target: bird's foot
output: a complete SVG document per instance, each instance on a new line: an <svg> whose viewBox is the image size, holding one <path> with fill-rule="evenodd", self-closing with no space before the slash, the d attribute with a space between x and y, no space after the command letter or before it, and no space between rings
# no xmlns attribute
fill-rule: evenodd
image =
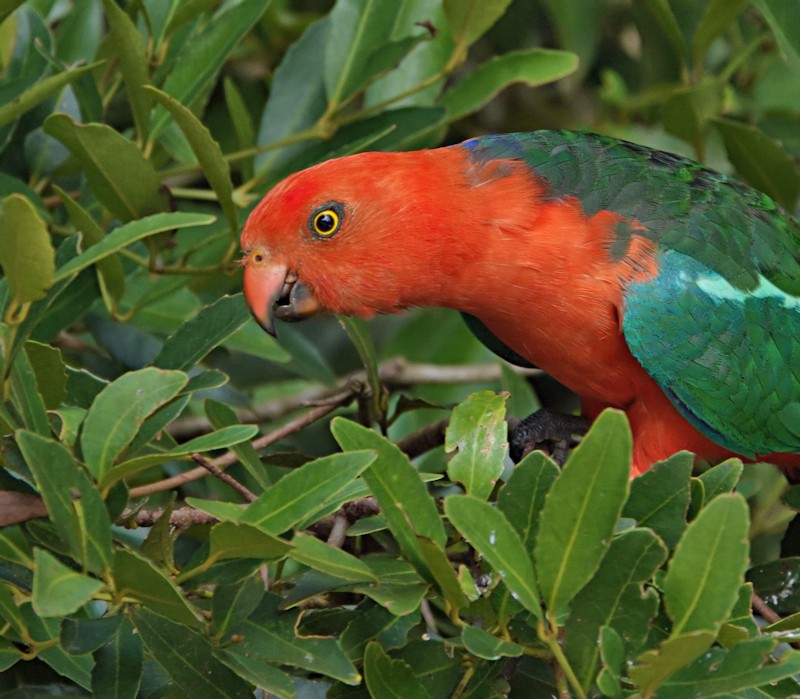
<svg viewBox="0 0 800 699"><path fill-rule="evenodd" d="M590 427L590 421L584 417L565 414L546 408L542 408L521 421L509 424L509 446L511 458L516 464L531 451L540 450L550 455L559 465L563 465L570 451L580 440Z"/></svg>

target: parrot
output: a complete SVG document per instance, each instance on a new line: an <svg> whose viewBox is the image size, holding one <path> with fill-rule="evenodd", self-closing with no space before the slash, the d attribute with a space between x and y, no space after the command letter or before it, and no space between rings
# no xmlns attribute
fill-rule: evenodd
<svg viewBox="0 0 800 699"><path fill-rule="evenodd" d="M800 468L800 224L766 194L684 157L598 134L549 130L475 137L456 145L406 152L366 152L329 160L287 176L270 190L248 216L241 235L244 298L256 320L274 336L274 318L296 322L321 311L366 318L426 305L460 310L479 339L505 359L539 367L579 396L582 416L591 422L607 407L625 412L632 432L632 477L683 449L712 464L736 455L746 461L767 461L789 471Z"/></svg>

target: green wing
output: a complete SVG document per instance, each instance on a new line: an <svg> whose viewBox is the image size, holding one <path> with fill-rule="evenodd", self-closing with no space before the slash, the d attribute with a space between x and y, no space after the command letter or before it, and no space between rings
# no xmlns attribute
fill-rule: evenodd
<svg viewBox="0 0 800 699"><path fill-rule="evenodd" d="M748 457L775 452L800 452L800 225L767 196L728 177L677 156L601 136L569 132L540 132L475 138L465 143L473 160L514 159L524 162L545 185L546 198L577 197L587 215L608 209L642 225L645 231L620 224L608 252L613 260L626 256L632 236L643 235L655 243L660 273L653 278L630 286L624 293L623 332L632 353L690 422L714 441Z"/></svg>

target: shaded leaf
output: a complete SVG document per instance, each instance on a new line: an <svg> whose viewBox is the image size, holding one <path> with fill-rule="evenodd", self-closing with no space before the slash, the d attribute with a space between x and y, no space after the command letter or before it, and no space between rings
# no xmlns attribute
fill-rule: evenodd
<svg viewBox="0 0 800 699"><path fill-rule="evenodd" d="M637 664L630 668L629 672L630 676L645 696L652 696L654 691L678 671L692 662L707 650L714 641L715 634L707 631L696 631L681 635L674 635L662 642L659 646L644 653L637 660Z"/></svg>
<svg viewBox="0 0 800 699"><path fill-rule="evenodd" d="M468 651L478 657L488 660L497 660L502 657L519 657L523 652L523 647L516 643L502 639L480 628L467 625L462 630L461 639Z"/></svg>
<svg viewBox="0 0 800 699"><path fill-rule="evenodd" d="M519 603L540 619L542 615L539 594L530 556L525 550L518 535L501 512L490 505L472 496L451 495L445 501L445 512L449 520L482 555L504 581L514 597Z"/></svg>
<svg viewBox="0 0 800 699"><path fill-rule="evenodd" d="M390 699L406 699L410 697L418 697L424 699L431 696L421 682L417 679L409 666L401 660L394 660L388 656L378 643L374 641L367 645L364 658L364 666L365 680L370 693L373 698Z"/></svg>
<svg viewBox="0 0 800 699"><path fill-rule="evenodd" d="M133 610L132 619L137 631L150 653L170 676L179 690L187 696L231 697L250 699L253 693L248 685L215 657L211 644L195 631L144 608Z"/></svg>
<svg viewBox="0 0 800 699"><path fill-rule="evenodd" d="M511 0L444 0L444 7L450 29L457 46L462 52L491 28L494 24L505 12Z"/></svg>
<svg viewBox="0 0 800 699"><path fill-rule="evenodd" d="M93 696L111 699L133 699L137 696L142 677L143 659L143 646L141 637L135 631L129 618L124 618L120 627L108 643L99 648L94 654L95 665L92 671L91 687Z"/></svg>

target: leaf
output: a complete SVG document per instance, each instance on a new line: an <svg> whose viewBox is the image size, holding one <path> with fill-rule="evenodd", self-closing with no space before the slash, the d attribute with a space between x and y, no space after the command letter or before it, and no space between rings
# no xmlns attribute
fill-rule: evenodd
<svg viewBox="0 0 800 699"><path fill-rule="evenodd" d="M66 389L67 377L66 368L60 349L51 345L28 340L25 344L25 351L36 377L36 385L47 410L54 410L60 407L66 396Z"/></svg>
<svg viewBox="0 0 800 699"><path fill-rule="evenodd" d="M479 66L468 76L451 88L442 96L441 103L447 110L447 121L451 122L459 120L476 111L489 102L504 88L515 83L522 83L534 87L549 83L562 78L574 72L578 66L577 56L570 52L536 48L517 51L494 57Z"/></svg>
<svg viewBox="0 0 800 699"><path fill-rule="evenodd" d="M70 654L77 655L93 652L109 642L119 630L124 618L121 614L96 618L87 618L75 617L63 619L61 625L61 642L65 650Z"/></svg>
<svg viewBox="0 0 800 699"><path fill-rule="evenodd" d="M59 73L37 82L20 94L4 104L0 105L0 127L7 125L59 91L66 85L76 80L83 75L89 73L103 64L98 62Z"/></svg>
<svg viewBox="0 0 800 699"><path fill-rule="evenodd" d="M372 449L378 457L364 473L364 478L380 506L382 514L399 545L415 568L425 576L429 576L417 539L417 535L431 539L441 546L445 545L446 537L443 524L435 505L418 473L398 447L375 432L353 422L338 417L331 420L331 433L344 450L363 449Z"/></svg>
<svg viewBox="0 0 800 699"><path fill-rule="evenodd" d="M243 0L233 5L227 5L207 23L204 30L196 34L188 44L163 85L163 91L173 97L180 105L193 105L198 96L208 92L213 80L231 53L239 44L264 12L269 4L263 0ZM159 107L151 114L151 139L159 136L168 122L169 114L163 107Z"/></svg>
<svg viewBox="0 0 800 699"><path fill-rule="evenodd" d="M324 80L330 112L364 85L359 79L365 75L365 69L375 50L383 46L390 37L402 3L386 3L379 0L338 0L329 16L329 26L324 59Z"/></svg>
<svg viewBox="0 0 800 699"><path fill-rule="evenodd" d="M623 517L634 519L640 527L649 527L660 536L670 549L674 548L686 526L686 519L689 502L690 488L690 480L694 458L690 452L679 452L665 460L658 462L645 472L634 479L631 484L631 491L622 513Z"/></svg>
<svg viewBox="0 0 800 699"><path fill-rule="evenodd" d="M218 585L214 590L211 609L211 629L216 639L221 639L234 632L250 615L258 606L265 592L263 580L259 576L253 575L229 585Z"/></svg>
<svg viewBox="0 0 800 699"><path fill-rule="evenodd" d="M69 451L61 443L21 430L16 433L17 443L35 478L49 515L60 537L68 544L71 554L84 568L96 573L104 572L111 565L111 524L105 505L83 469L77 464Z"/></svg>
<svg viewBox="0 0 800 699"><path fill-rule="evenodd" d="M133 372L126 373L104 388L94 401L85 418L81 438L81 446L87 467L97 480L102 480L112 467L116 459L134 438L147 417L160 407L175 397L188 380L185 373L177 371L168 371L150 367Z"/></svg>
<svg viewBox="0 0 800 699"><path fill-rule="evenodd" d="M61 141L80 163L93 193L110 212L123 221L132 221L146 215L163 211L168 208L167 198L161 187L161 181L152 164L145 157L135 144L107 125L97 123L84 125L78 124L65 114L56 113L47 118L44 124L45 133Z"/></svg>
<svg viewBox="0 0 800 699"><path fill-rule="evenodd" d="M234 673L217 659L209 642L196 632L144 608L133 610L132 619L138 633L151 655L171 677L176 687L186 696L200 696L249 699L253 696L250 687Z"/></svg>
<svg viewBox="0 0 800 699"><path fill-rule="evenodd" d="M368 325L363 319L344 316L336 316L338 320L357 352L366 371L367 381L372 394L371 399L372 419L379 422L383 422L385 415L385 409L382 404L384 397L384 390L379 377L375 346Z"/></svg>
<svg viewBox="0 0 800 699"><path fill-rule="evenodd" d="M339 636L341 645L348 658L355 662L359 661L363 656L367 643L372 640L377 640L385 650L404 647L408 641L409 632L419 623L420 616L413 614L402 616L395 616L382 607L368 601L359 605L356 613Z"/></svg>
<svg viewBox="0 0 800 699"><path fill-rule="evenodd" d="M781 653L780 662L776 663L770 656L776 645L776 640L767 638L754 638L740 642L726 650L715 648L704 654L691 665L677 673L657 691L659 699L682 699L687 696L706 697L723 695L728 696L756 687L773 685L783 679L797 675L800 670L800 652L792 651Z"/></svg>
<svg viewBox="0 0 800 699"><path fill-rule="evenodd" d="M11 194L0 201L0 228L4 232L0 236L0 264L14 300L16 304L24 304L44 297L48 288L52 285L55 268L55 254L46 225L28 199L20 194Z"/></svg>
<svg viewBox="0 0 800 699"><path fill-rule="evenodd" d="M519 537L502 513L487 503L470 495L451 495L445 499L444 510L449 520L481 554L504 581L514 598L524 607L541 620L542 614L539 594L530 556L525 550Z"/></svg>
<svg viewBox="0 0 800 699"><path fill-rule="evenodd" d="M103 0L104 13L109 26L111 41L107 43L110 50L119 62L119 67L126 89L139 140L143 143L146 138L151 105L149 97L144 88L149 84L149 70L142 38L133 22L118 4L112 0Z"/></svg>
<svg viewBox="0 0 800 699"><path fill-rule="evenodd" d="M478 627L467 625L462 628L461 639L467 651L480 658L487 660L497 660L503 657L520 657L524 651L523 647L516 643L502 639Z"/></svg>
<svg viewBox="0 0 800 699"><path fill-rule="evenodd" d="M97 650L94 654L95 665L92 671L91 687L93 696L111 699L133 699L137 697L142 678L143 654L142 638L136 633L130 620L126 617L109 642Z"/></svg>
<svg viewBox="0 0 800 699"><path fill-rule="evenodd" d="M198 628L202 624L194 610L184 598L176 585L148 560L133 551L118 548L114 553L113 577L115 593L119 598L130 597L162 616L174 620L188 635L189 627Z"/></svg>
<svg viewBox="0 0 800 699"><path fill-rule="evenodd" d="M800 65L800 38L791 28L796 27L800 21L800 6L792 0L755 0L755 4L767 21L781 50L795 69Z"/></svg>
<svg viewBox="0 0 800 699"><path fill-rule="evenodd" d="M298 562L325 573L353 582L377 582L377 579L368 566L359 559L343 550L333 547L311 535L298 533L292 539L292 547L288 552L288 556Z"/></svg>
<svg viewBox="0 0 800 699"><path fill-rule="evenodd" d="M418 537L418 543L427 568L430 572L443 596L455 611L468 606L469 601L462 590L460 582L443 548L431 540L423 537Z"/></svg>
<svg viewBox="0 0 800 699"><path fill-rule="evenodd" d="M289 161L306 147L302 143L281 147L277 146L310 128L325 111L326 103L323 65L330 21L327 16L307 27L301 37L290 46L275 72L268 101L261 118L257 140L259 146L271 146L269 150L258 155L255 160L256 172L275 174Z"/></svg>
<svg viewBox="0 0 800 699"><path fill-rule="evenodd" d="M739 481L743 470L743 465L741 459L736 458L732 458L718 464L701 474L698 478L703 482L704 488L704 498L706 503L709 502L719 494L732 492Z"/></svg>
<svg viewBox="0 0 800 699"><path fill-rule="evenodd" d="M195 317L184 323L167 340L153 363L161 368L186 370L195 365L213 349L224 342L250 320L250 313L240 293L232 296L223 296L213 303L201 309Z"/></svg>
<svg viewBox="0 0 800 699"><path fill-rule="evenodd" d="M749 184L766 193L789 210L793 210L800 191L800 177L794 161L780 146L776 141L768 137L756 127L721 118L712 118L711 122L722 136L729 159L741 175Z"/></svg>
<svg viewBox="0 0 800 699"><path fill-rule="evenodd" d="M133 243L149 236L169 230L201 225L208 225L214 221L215 217L204 214L176 212L157 214L140 219L121 226L113 231L100 242L94 245L62 266L58 268L52 282L56 283L78 273L108 256Z"/></svg>
<svg viewBox="0 0 800 699"><path fill-rule="evenodd" d="M93 595L103 588L103 582L74 571L43 549L34 548L34 573L32 597L33 609L42 617L59 617L69 615L74 613L92 599Z"/></svg>
<svg viewBox="0 0 800 699"><path fill-rule="evenodd" d="M272 699L272 695L281 699L296 699L297 693L295 682L301 685L303 681L288 675L277 668L262 662L258 659L243 655L236 655L223 651L218 657L220 661L232 669L242 678L250 682L266 692L266 697Z"/></svg>
<svg viewBox="0 0 800 699"><path fill-rule="evenodd" d="M676 548L663 583L664 599L667 612L673 621L672 637L690 632L708 630L716 632L732 610L748 561L749 548L747 538L749 519L747 505L739 494L723 494L711 501L688 526Z"/></svg>
<svg viewBox="0 0 800 699"><path fill-rule="evenodd" d="M700 65L702 60L715 38L727 30L730 25L734 23L738 16L749 2L749 0L713 0L707 4L700 23L692 38L692 46L696 65Z"/></svg>
<svg viewBox="0 0 800 699"><path fill-rule="evenodd" d="M659 646L644 653L638 657L637 664L630 668L629 673L631 678L642 692L643 696L653 696L653 691L678 671L692 662L707 650L714 641L715 634L707 631L697 631L679 635L674 635L662 642Z"/></svg>
<svg viewBox="0 0 800 699"><path fill-rule="evenodd" d="M231 522L221 522L213 526L210 535L210 552L204 568L217 561L236 558L253 558L264 561L274 560L285 556L292 546L289 542L267 533L250 524Z"/></svg>
<svg viewBox="0 0 800 699"><path fill-rule="evenodd" d="M472 44L494 25L497 20L503 15L510 4L510 0L444 0L444 7L451 32L456 43L462 53Z"/></svg>
<svg viewBox="0 0 800 699"><path fill-rule="evenodd" d="M352 587L352 591L368 596L393 614L399 616L404 616L417 612L428 590L428 586L420 577L413 566L405 560L386 555L373 555L362 558L378 579L378 585L359 584Z"/></svg>
<svg viewBox="0 0 800 699"><path fill-rule="evenodd" d="M594 576L574 598L565 626L565 652L584 689L589 689L599 662L601 649L597 642L601 628L611 628L621 636L630 652L636 652L645 640L650 630L651 621L658 609L658 596L654 590L643 588L668 556L664 544L648 529L630 529L614 539Z"/></svg>
<svg viewBox="0 0 800 699"><path fill-rule="evenodd" d="M502 472L508 450L507 429L505 422L505 405L508 395L496 394L491 391L482 391L473 394L453 409L445 437L445 451L454 452L449 461L447 470L451 481L463 483L468 494L484 499L488 498Z"/></svg>
<svg viewBox="0 0 800 699"><path fill-rule="evenodd" d="M363 450L332 454L307 463L286 475L260 495L257 500L251 503L241 518L242 522L249 523L266 532L277 535L284 532L303 520L323 502L333 498L367 469L375 460L375 452Z"/></svg>
<svg viewBox="0 0 800 699"><path fill-rule="evenodd" d="M607 410L601 414L578 447L572 452L561 474L549 490L542 512L534 555L540 586L550 614L554 617L592 577L608 547L628 491L631 451L631 434L623 412Z"/></svg>
<svg viewBox="0 0 800 699"><path fill-rule="evenodd" d="M206 178L211 186L226 217L233 236L237 236L239 227L236 208L233 201L233 192L230 168L224 158L219 144L199 119L188 109L169 95L151 86L146 86L144 90L169 111L189 143Z"/></svg>
<svg viewBox="0 0 800 699"><path fill-rule="evenodd" d="M23 351L18 354L11 369L10 381L11 399L21 418L25 427L45 437L50 436L50 427L43 399L38 389L35 373L29 361L27 353Z"/></svg>
<svg viewBox="0 0 800 699"><path fill-rule="evenodd" d="M792 556L768 562L762 565L754 566L747 571L747 580L753 583L756 592L773 610L782 615L795 613L800 607L800 557Z"/></svg>
<svg viewBox="0 0 800 699"><path fill-rule="evenodd" d="M498 494L497 506L518 533L526 550L532 553L538 530L541 510L547 494L560 473L558 465L541 452L535 451L528 454L514 469L510 477Z"/></svg>
<svg viewBox="0 0 800 699"><path fill-rule="evenodd" d="M376 699L405 699L412 697L423 699L431 696L406 663L401 660L394 660L387 655L378 642L373 641L367 644L364 659L364 670L366 684L371 696Z"/></svg>
<svg viewBox="0 0 800 699"><path fill-rule="evenodd" d="M242 642L227 647L223 655L258 663L288 665L324 675L349 685L359 684L361 677L345 655L338 641L332 638L304 637L298 635L296 626L298 614L294 612L283 612L278 609L282 598L272 593L267 593L259 606L241 627Z"/></svg>

